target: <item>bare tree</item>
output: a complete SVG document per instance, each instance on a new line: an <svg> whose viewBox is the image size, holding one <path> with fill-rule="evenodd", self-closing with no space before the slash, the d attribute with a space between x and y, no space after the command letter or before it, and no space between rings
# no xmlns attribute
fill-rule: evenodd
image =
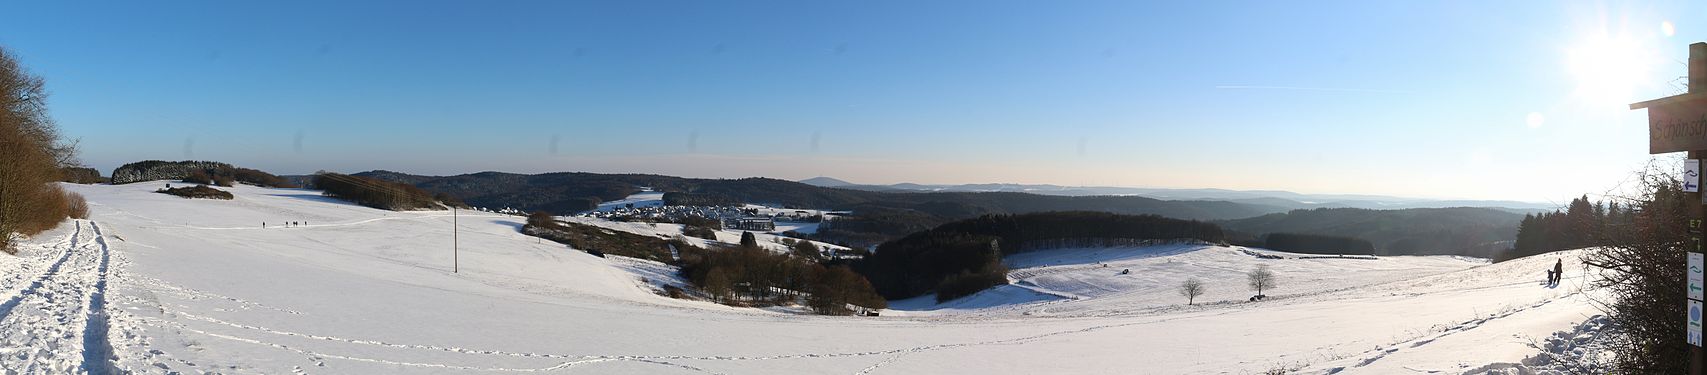
<svg viewBox="0 0 1707 375"><path fill-rule="evenodd" d="M45 101L46 93L42 79L26 72L7 50L0 49L0 249L11 253L11 240L14 233L28 234L51 228L66 217L65 196L54 183L62 176L60 168L75 163L75 146L59 143L59 135L47 112Z"/></svg>
<svg viewBox="0 0 1707 375"><path fill-rule="evenodd" d="M1269 269L1267 265L1260 265L1256 268L1248 273L1249 286L1256 291L1258 295L1263 295L1264 290L1276 287L1276 278L1273 272Z"/></svg>
<svg viewBox="0 0 1707 375"><path fill-rule="evenodd" d="M1692 206L1702 204L1683 192L1677 167L1650 162L1649 166L1635 176L1640 185L1626 196L1612 196L1630 210L1631 217L1618 218L1596 236L1606 245L1584 251L1582 259L1594 276L1588 281L1609 298L1593 300L1612 322L1613 326L1605 346L1616 355L1613 373L1687 373L1689 346L1685 341L1685 326L1677 321L1687 305L1684 262L1691 240L1689 214Z"/></svg>
<svg viewBox="0 0 1707 375"><path fill-rule="evenodd" d="M1180 288L1180 295L1188 297L1188 305L1194 305L1194 301L1195 297L1200 296L1205 293L1205 287L1202 281L1196 278L1189 278L1183 282Z"/></svg>

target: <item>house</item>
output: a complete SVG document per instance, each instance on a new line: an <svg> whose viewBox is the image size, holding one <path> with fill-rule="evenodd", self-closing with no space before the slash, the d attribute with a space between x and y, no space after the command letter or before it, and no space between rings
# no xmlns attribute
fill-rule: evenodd
<svg viewBox="0 0 1707 375"><path fill-rule="evenodd" d="M730 219L726 220L725 225L726 229L744 230L751 231L762 231L767 232L776 230L775 221L769 217L757 216L755 217L745 217Z"/></svg>

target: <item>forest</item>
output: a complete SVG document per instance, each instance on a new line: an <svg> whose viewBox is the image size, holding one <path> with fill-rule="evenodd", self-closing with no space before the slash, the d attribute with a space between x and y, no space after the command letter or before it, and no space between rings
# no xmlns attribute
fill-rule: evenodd
<svg viewBox="0 0 1707 375"><path fill-rule="evenodd" d="M1221 228L1213 223L1167 218L1155 215L1127 215L1086 211L1009 214L999 214L952 222L881 244L873 254L852 263L853 269L866 276L880 294L889 299L905 299L933 292L943 301L1006 283L1006 269L1001 263L1003 256L1033 250L1022 244L1059 239L1108 239L1157 240L1192 239L1210 242L1222 242L1226 239Z"/></svg>
<svg viewBox="0 0 1707 375"><path fill-rule="evenodd" d="M1607 244L1607 235L1612 228L1629 227L1636 223L1637 211L1616 202L1593 202L1585 196L1572 200L1565 210L1526 215L1521 221L1514 246L1510 250L1495 257L1495 262L1562 250L1576 249Z"/></svg>
<svg viewBox="0 0 1707 375"><path fill-rule="evenodd" d="M414 186L357 176L353 176L327 172L316 175L313 181L315 187L324 191L324 195L346 200L351 202L370 207L396 211L426 209L442 209L441 203L450 206L465 206L453 197L442 194L436 195Z"/></svg>

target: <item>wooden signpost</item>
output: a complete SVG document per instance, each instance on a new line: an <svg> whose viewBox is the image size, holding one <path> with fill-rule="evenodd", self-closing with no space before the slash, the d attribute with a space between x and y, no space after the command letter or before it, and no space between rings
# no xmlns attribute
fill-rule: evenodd
<svg viewBox="0 0 1707 375"><path fill-rule="evenodd" d="M1631 104L1630 109L1647 109L1649 120L1650 154L1677 152L1688 152L1687 159L1695 164L1694 175L1683 176L1685 185L1698 187L1702 181L1699 170L1700 160L1707 157L1707 43L1691 43L1688 64L1688 88L1685 94ZM1686 246L1686 263L1680 266L1685 268L1687 303L1683 306L1686 343L1690 345L1690 374L1703 375L1702 321L1703 307L1701 287L1703 250L1702 246L1703 220L1707 220L1707 201L1703 201L1702 189L1686 189L1687 202L1700 202L1691 206L1687 228L1690 238Z"/></svg>

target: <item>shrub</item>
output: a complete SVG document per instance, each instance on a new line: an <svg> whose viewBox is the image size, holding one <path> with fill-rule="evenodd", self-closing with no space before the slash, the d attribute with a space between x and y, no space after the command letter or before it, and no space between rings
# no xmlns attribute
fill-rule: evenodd
<svg viewBox="0 0 1707 375"><path fill-rule="evenodd" d="M233 187L236 182L231 176L225 175L217 175L213 177L213 179L215 185L223 187Z"/></svg>
<svg viewBox="0 0 1707 375"><path fill-rule="evenodd" d="M85 197L80 194L72 192L66 193L67 213L69 217L80 219L88 219L89 216L88 207Z"/></svg>
<svg viewBox="0 0 1707 375"><path fill-rule="evenodd" d="M716 241L717 240L716 231L710 228L695 226L685 226L683 229L683 234L687 236Z"/></svg>

